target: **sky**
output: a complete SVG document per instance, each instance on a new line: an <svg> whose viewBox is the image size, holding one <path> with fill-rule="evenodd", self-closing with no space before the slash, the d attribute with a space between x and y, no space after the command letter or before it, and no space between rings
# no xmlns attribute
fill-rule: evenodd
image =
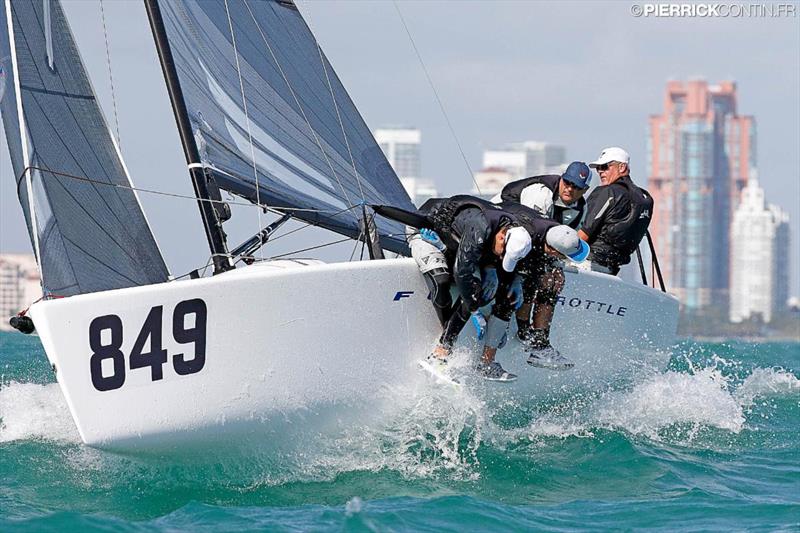
<svg viewBox="0 0 800 533"><path fill-rule="evenodd" d="M369 126L408 125L422 130L422 171L446 196L471 189L470 171L480 170L482 150L520 140L541 140L565 145L569 159L593 160L604 146L621 145L630 152L633 179L646 186L646 140L648 115L662 113L666 81L703 78L712 83L729 79L737 82L739 113L756 117L759 178L769 200L790 213L792 237L792 292L797 296L800 283L800 94L800 2L783 2L790 15L677 18L636 17L631 13L645 4L636 2L454 1L381 1L297 0L301 10ZM122 152L136 186L184 195L193 194L142 1L103 1L114 86L113 100L100 7L98 0L68 0L63 3L97 93L113 129L118 120ZM195 202L144 194L140 197L171 271L178 275L206 262L208 251ZM4 136L0 145L0 253L31 250L15 191ZM226 226L234 244L258 230L255 209L239 208ZM314 229L275 243L270 254L336 239ZM414 50L416 45L456 133L454 139ZM353 251L350 244L314 253L324 259L346 258ZM397 10L403 15L414 43L407 34Z"/></svg>

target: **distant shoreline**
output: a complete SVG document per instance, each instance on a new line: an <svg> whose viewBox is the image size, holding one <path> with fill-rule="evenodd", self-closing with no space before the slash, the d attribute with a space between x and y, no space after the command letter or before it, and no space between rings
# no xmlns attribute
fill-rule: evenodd
<svg viewBox="0 0 800 533"><path fill-rule="evenodd" d="M746 336L740 337L714 336L685 336L679 335L679 340L688 340L692 341L713 343L736 342L745 342L757 344L778 343L800 343L800 337L750 337Z"/></svg>

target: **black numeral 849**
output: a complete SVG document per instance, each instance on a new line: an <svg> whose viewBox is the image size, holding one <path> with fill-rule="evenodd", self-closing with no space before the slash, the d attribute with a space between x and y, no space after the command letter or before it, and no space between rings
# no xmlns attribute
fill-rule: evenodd
<svg viewBox="0 0 800 533"><path fill-rule="evenodd" d="M90 369L92 382L97 391L106 391L118 389L124 384L126 376L125 358L121 348L123 341L123 325L119 316L112 314L94 318L89 327L89 342L92 353L90 360ZM181 344L194 343L194 355L188 360L183 353L173 354L172 359L174 371L180 375L187 375L199 372L204 367L206 348L207 310L205 302L199 298L179 302L173 311L172 324L172 335L175 341ZM163 306L152 307L146 318L132 349L129 360L131 370L150 366L151 378L154 382L163 379L163 366L168 360L167 350L162 348L162 326ZM104 360L111 360L113 364L113 372L108 376L103 375L102 366ZM194 315L194 326L185 328L185 318L190 315ZM102 333L105 329L110 331L110 342L103 344ZM143 352L149 338L149 351Z"/></svg>

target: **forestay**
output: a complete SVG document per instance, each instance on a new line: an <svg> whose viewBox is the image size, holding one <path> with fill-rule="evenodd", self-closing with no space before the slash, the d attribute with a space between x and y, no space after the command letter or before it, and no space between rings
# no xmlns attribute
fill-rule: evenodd
<svg viewBox="0 0 800 533"><path fill-rule="evenodd" d="M293 2L287 0L210 2L158 0L190 120L204 165L211 169L220 187L254 202L287 209L299 218L354 238L359 235L360 203L385 204L408 209L415 208ZM382 247L399 252L406 251L402 224L382 219L377 220Z"/></svg>
<svg viewBox="0 0 800 533"><path fill-rule="evenodd" d="M8 144L19 197L40 267L44 295L65 296L167 281L168 271L130 183L129 178L97 102L60 4L57 0L5 0L0 11L0 111Z"/></svg>

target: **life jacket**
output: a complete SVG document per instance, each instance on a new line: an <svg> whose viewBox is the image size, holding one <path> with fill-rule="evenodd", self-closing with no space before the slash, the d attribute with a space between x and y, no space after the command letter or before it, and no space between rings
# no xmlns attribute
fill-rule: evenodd
<svg viewBox="0 0 800 533"><path fill-rule="evenodd" d="M559 222L559 224L565 224L575 229L579 226L585 209L585 200L582 196L577 202L577 205L573 207L565 206L560 199L559 190L559 183L562 177L558 175L540 175L526 178L509 183L503 189L501 193L502 202L515 202L520 203L522 191L530 185L538 184L542 184L553 192L553 219Z"/></svg>
<svg viewBox="0 0 800 533"><path fill-rule="evenodd" d="M427 200L418 210L425 215L432 229L436 231L449 249L456 249L461 238L453 228L453 224L457 215L465 209L470 208L479 208L490 226L491 234L495 235L502 227L516 222L514 216L494 204L482 199L467 195L457 195L449 198L434 198Z"/></svg>
<svg viewBox="0 0 800 533"><path fill-rule="evenodd" d="M542 249L545 242L547 231L551 228L561 224L555 220L543 217L532 209L522 204L514 202L502 202L499 206L505 211L513 215L519 224L526 229L530 235L532 243L532 251L537 251Z"/></svg>
<svg viewBox="0 0 800 533"><path fill-rule="evenodd" d="M652 218L654 203L648 191L635 185L628 175L608 185L615 188L615 203L619 204L626 200L630 207L620 219L613 216L614 210L612 205L612 214L605 223L596 239L591 243L592 249L592 258L607 266L617 266L627 264L644 236Z"/></svg>
<svg viewBox="0 0 800 533"><path fill-rule="evenodd" d="M558 187L558 183L561 178L557 175L543 175L525 178L508 183L503 189L501 193L501 197L503 201L511 201L519 203L522 191L527 187L534 184L543 184L552 191L557 191Z"/></svg>
<svg viewBox="0 0 800 533"><path fill-rule="evenodd" d="M544 253L544 246L547 232L550 228L560 225L558 221L543 217L531 208L516 202L501 202L499 207L515 216L517 221L530 235L532 243L531 250L526 257L521 260L516 271L520 273L530 275L541 270L550 257Z"/></svg>

